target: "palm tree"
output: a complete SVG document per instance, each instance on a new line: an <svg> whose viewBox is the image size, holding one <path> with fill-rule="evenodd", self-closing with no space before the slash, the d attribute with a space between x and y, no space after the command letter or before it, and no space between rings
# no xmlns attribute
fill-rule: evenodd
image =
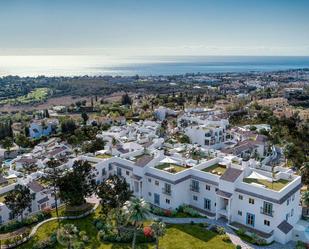
<svg viewBox="0 0 309 249"><path fill-rule="evenodd" d="M153 232L153 234L156 240L156 249L159 249L159 238L165 235L166 231L166 227L165 223L160 221L157 221L151 224L151 228Z"/></svg>
<svg viewBox="0 0 309 249"><path fill-rule="evenodd" d="M309 191L307 191L303 193L302 196L302 200L304 204L308 207L309 205Z"/></svg>
<svg viewBox="0 0 309 249"><path fill-rule="evenodd" d="M125 203L125 204L123 208L125 214L127 215L128 221L133 223L134 229L132 244L132 249L135 249L137 231L139 227L141 227L143 223L147 218L149 214L149 210L150 210L148 203L143 199L142 199L134 197Z"/></svg>
<svg viewBox="0 0 309 249"><path fill-rule="evenodd" d="M60 244L67 247L69 249L71 249L73 244L78 238L78 230L76 226L72 224L65 224L65 225L58 229L57 232L57 239Z"/></svg>

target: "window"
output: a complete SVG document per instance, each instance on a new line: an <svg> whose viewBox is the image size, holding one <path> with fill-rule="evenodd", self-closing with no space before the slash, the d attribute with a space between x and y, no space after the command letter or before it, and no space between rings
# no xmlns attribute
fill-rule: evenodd
<svg viewBox="0 0 309 249"><path fill-rule="evenodd" d="M148 178L148 182L151 183L151 178Z"/></svg>
<svg viewBox="0 0 309 249"><path fill-rule="evenodd" d="M130 172L128 171L126 171L126 175L129 176L130 174Z"/></svg>
<svg viewBox="0 0 309 249"><path fill-rule="evenodd" d="M241 195L237 196L239 197L239 200L243 200L243 196Z"/></svg>
<svg viewBox="0 0 309 249"><path fill-rule="evenodd" d="M193 180L191 182L191 191L198 192L199 192L199 181Z"/></svg>
<svg viewBox="0 0 309 249"><path fill-rule="evenodd" d="M160 205L160 195L155 193L154 196L154 202L156 205Z"/></svg>
<svg viewBox="0 0 309 249"><path fill-rule="evenodd" d="M166 204L170 204L170 199L166 199Z"/></svg>
<svg viewBox="0 0 309 249"><path fill-rule="evenodd" d="M268 220L264 220L264 225L269 226L270 226L270 221Z"/></svg>
<svg viewBox="0 0 309 249"><path fill-rule="evenodd" d="M218 188L215 188L216 193L218 190Z"/></svg>
<svg viewBox="0 0 309 249"><path fill-rule="evenodd" d="M254 204L254 199L253 198L249 198L249 204Z"/></svg>
<svg viewBox="0 0 309 249"><path fill-rule="evenodd" d="M241 216L242 216L242 211L238 210L238 215Z"/></svg>
<svg viewBox="0 0 309 249"><path fill-rule="evenodd" d="M288 221L289 217L289 213L287 213L286 216L286 221Z"/></svg>
<svg viewBox="0 0 309 249"><path fill-rule="evenodd" d="M171 193L171 185L167 183L165 183L165 188L164 186L163 192L168 195L172 194Z"/></svg>
<svg viewBox="0 0 309 249"><path fill-rule="evenodd" d="M105 176L106 174L106 169L104 167L102 170L102 176Z"/></svg>
<svg viewBox="0 0 309 249"><path fill-rule="evenodd" d="M294 209L292 209L291 212L291 218L294 214Z"/></svg>
<svg viewBox="0 0 309 249"><path fill-rule="evenodd" d="M117 175L120 176L122 175L122 169L118 167L117 170Z"/></svg>
<svg viewBox="0 0 309 249"><path fill-rule="evenodd" d="M264 200L263 205L262 213L266 215L272 216L273 214L273 204L265 201Z"/></svg>
<svg viewBox="0 0 309 249"><path fill-rule="evenodd" d="M295 198L295 194L293 194L292 196L292 200L293 202Z"/></svg>
<svg viewBox="0 0 309 249"><path fill-rule="evenodd" d="M148 192L148 196L151 196L153 194L150 192Z"/></svg>
<svg viewBox="0 0 309 249"><path fill-rule="evenodd" d="M155 183L156 186L159 186L159 181L156 180Z"/></svg>
<svg viewBox="0 0 309 249"><path fill-rule="evenodd" d="M254 227L255 221L255 215L250 213L247 213L247 215L246 224Z"/></svg>
<svg viewBox="0 0 309 249"><path fill-rule="evenodd" d="M9 220L13 220L15 217L13 213L11 211L9 214Z"/></svg>
<svg viewBox="0 0 309 249"><path fill-rule="evenodd" d="M206 190L210 191L210 185L206 185Z"/></svg>
<svg viewBox="0 0 309 249"><path fill-rule="evenodd" d="M208 199L204 199L204 209L209 210L211 210L211 200Z"/></svg>
<svg viewBox="0 0 309 249"><path fill-rule="evenodd" d="M198 201L198 197L195 195L194 194L193 199L194 201Z"/></svg>
<svg viewBox="0 0 309 249"><path fill-rule="evenodd" d="M287 200L287 207L289 205L290 199L289 197Z"/></svg>
<svg viewBox="0 0 309 249"><path fill-rule="evenodd" d="M113 168L112 163L111 165L110 163L108 167L108 168L110 172Z"/></svg>

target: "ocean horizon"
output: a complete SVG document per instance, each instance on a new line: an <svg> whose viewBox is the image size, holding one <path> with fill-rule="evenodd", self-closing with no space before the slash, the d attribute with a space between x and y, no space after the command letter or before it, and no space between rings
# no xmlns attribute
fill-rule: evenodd
<svg viewBox="0 0 309 249"><path fill-rule="evenodd" d="M299 69L309 69L309 56L164 56L119 58L107 56L89 55L80 55L76 56L68 55L38 55L34 56L0 56L0 76L16 75L23 77L27 76L32 77L43 75L48 76L101 76L105 75L118 76L129 76L138 74L143 76L154 75L176 75L190 73L231 73L262 72Z"/></svg>

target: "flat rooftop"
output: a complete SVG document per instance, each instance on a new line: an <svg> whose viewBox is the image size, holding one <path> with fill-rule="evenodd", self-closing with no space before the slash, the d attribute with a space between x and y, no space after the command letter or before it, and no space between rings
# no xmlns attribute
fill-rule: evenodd
<svg viewBox="0 0 309 249"><path fill-rule="evenodd" d="M188 167L186 167L170 163L165 163L161 164L157 166L155 166L155 168L171 173L177 173L182 171L188 169Z"/></svg>
<svg viewBox="0 0 309 249"><path fill-rule="evenodd" d="M216 164L215 164L206 168L202 169L203 172L207 172L213 174L218 175L220 176L224 174L227 169L228 168L224 165L218 163Z"/></svg>
<svg viewBox="0 0 309 249"><path fill-rule="evenodd" d="M288 180L282 179L272 182L266 181L268 180L260 179L245 178L242 180L246 183L251 184L259 184L265 186L265 188L271 189L272 190L279 191L288 184L291 182Z"/></svg>

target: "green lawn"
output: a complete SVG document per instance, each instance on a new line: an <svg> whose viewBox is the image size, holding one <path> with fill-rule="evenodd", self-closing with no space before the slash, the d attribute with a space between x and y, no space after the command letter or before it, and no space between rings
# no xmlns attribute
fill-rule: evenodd
<svg viewBox="0 0 309 249"><path fill-rule="evenodd" d="M251 183L255 183L263 185L267 188L277 191L279 191L289 183L290 181L282 179L279 180L274 182L273 183L266 180L257 179L245 178L244 177L243 181L250 184Z"/></svg>
<svg viewBox="0 0 309 249"><path fill-rule="evenodd" d="M190 248L199 249L205 248L220 249L231 249L236 247L231 243L223 242L221 237L215 233L206 230L198 225L184 224L179 225L168 225L166 234L160 241L160 249L186 249ZM130 249L131 244L105 243L100 242L97 237L97 231L93 224L93 219L100 214L98 210L97 212L88 217L78 220L66 220L61 222L62 224L71 223L75 224L80 230L84 230L90 238L90 242L87 245L86 249ZM28 249L33 247L34 242L44 239L51 235L57 228L57 221L52 221L40 227L35 237L30 241L17 248ZM156 247L152 242L148 244L139 244L136 249L152 249ZM64 249L65 247L57 245L56 249Z"/></svg>
<svg viewBox="0 0 309 249"><path fill-rule="evenodd" d="M46 99L50 91L48 88L36 88L36 89L25 95L17 98L11 99L7 99L0 101L0 104L29 104L35 102L39 102Z"/></svg>

